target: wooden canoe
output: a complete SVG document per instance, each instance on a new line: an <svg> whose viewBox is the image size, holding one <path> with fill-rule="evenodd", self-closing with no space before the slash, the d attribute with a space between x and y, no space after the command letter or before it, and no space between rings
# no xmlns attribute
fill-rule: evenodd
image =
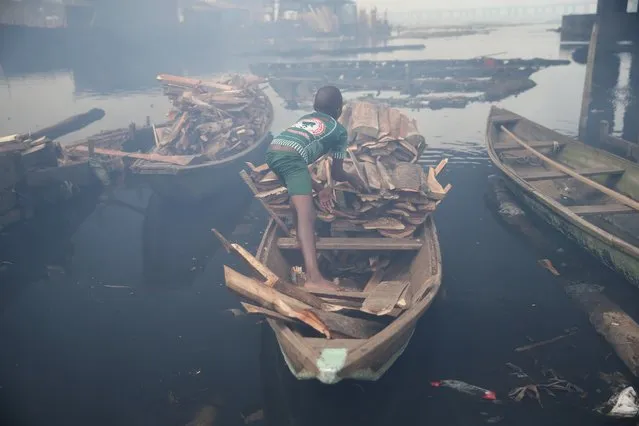
<svg viewBox="0 0 639 426"><path fill-rule="evenodd" d="M619 272L635 286L639 286L639 212L636 208L639 197L639 165L602 150L593 147L540 125L509 111L493 107L488 118L486 137L489 157L507 178L506 183L516 196L532 210L555 228L576 242L611 268ZM520 141L545 156L547 160L542 160L529 149L524 148Z"/></svg>
<svg viewBox="0 0 639 426"><path fill-rule="evenodd" d="M303 335L296 327L277 319L268 319L290 371L299 379L316 379L326 384L334 384L343 379L376 380L384 374L404 351L414 333L417 322L431 305L440 287L442 275L440 248L433 218L428 218L418 239L412 239L403 245L389 238L348 238L352 240L376 240L378 249L384 246L384 241L395 242L394 247L399 250L394 258L399 264L396 268L389 267L385 276L380 278L385 281L408 281L407 306L380 331L366 339L350 339L342 338L328 339ZM292 265L291 260L300 256L295 244L290 244L290 239L283 238L281 229L271 219L258 249L257 258L280 277L288 277ZM337 292L330 296L318 294L323 297L345 297L364 300L369 293L359 291ZM332 238L323 238L318 250L329 249L349 250L356 249L339 243L331 244ZM374 248L374 244L369 243L369 248Z"/></svg>
<svg viewBox="0 0 639 426"><path fill-rule="evenodd" d="M132 172L149 185L156 193L164 198L172 199L201 200L229 190L234 187L244 185L239 177L239 173L245 166L246 161L256 164L263 164L265 155L272 138L270 131L273 117L272 104L268 100L268 118L264 134L254 143L238 153L222 159L193 165L181 165L139 160L134 163L131 168Z"/></svg>

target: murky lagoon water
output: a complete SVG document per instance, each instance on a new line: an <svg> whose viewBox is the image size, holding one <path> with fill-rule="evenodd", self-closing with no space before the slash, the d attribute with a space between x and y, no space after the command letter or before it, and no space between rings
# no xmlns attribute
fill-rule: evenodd
<svg viewBox="0 0 639 426"><path fill-rule="evenodd" d="M485 204L486 177L495 172L485 153L484 130L490 104L473 104L464 109L410 111L430 145L420 163L432 165L444 157L451 158L441 180L454 188L436 213L444 264L443 294L419 324L407 351L377 384L348 382L332 387L294 380L287 370L269 330L252 318L236 318L224 310L238 306L237 299L223 287L222 264L237 265L211 238L212 226L254 251L267 221L261 209L242 194L228 194L223 203L195 206L167 205L143 188L121 188L114 194L122 203L98 204L95 199L54 211L45 219L0 236L0 260L12 262L8 282L3 282L0 318L0 412L5 424L179 425L188 423L202 406L213 406L217 415L214 425L243 425L242 416L263 407L272 425L477 425L497 422L504 425L604 424L591 410L610 395L608 386L597 377L600 372L626 371L609 346L593 330L586 317L563 293L562 279L583 279L604 285L619 299L633 306L637 291L541 224L549 243L541 250L503 224ZM106 110L106 118L64 139L71 140L146 119L161 121L170 105L151 81L132 91L124 65L112 82L108 67L90 82L84 68L81 88L75 70L6 76L0 87L0 135L38 128L95 106ZM548 31L550 25L502 28L488 35L427 40L425 51L361 56L365 59L471 58L477 56L567 58L571 53L559 50L559 35ZM519 96L506 99L498 104L566 134L576 134L585 66L573 63L534 73L535 88ZM530 399L518 404L507 399L508 390L523 383L510 374L507 361L520 366L537 381L543 380L542 371L549 368L589 393L584 399L568 394L542 395L543 408ZM430 380L457 379L495 390L503 404L493 404L430 386ZM575 326L579 332L555 344L525 352L514 352L513 348L554 337ZM274 133L287 125L302 112L284 110L275 94L270 91L276 110ZM536 264L542 257L579 273L558 279ZM141 74L152 76L166 70L153 68ZM171 63L187 75L197 73Z"/></svg>

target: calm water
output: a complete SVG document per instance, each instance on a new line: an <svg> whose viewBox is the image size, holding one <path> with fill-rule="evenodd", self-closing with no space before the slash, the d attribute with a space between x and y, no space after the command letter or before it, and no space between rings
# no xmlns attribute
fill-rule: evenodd
<svg viewBox="0 0 639 426"><path fill-rule="evenodd" d="M436 213L444 264L443 293L420 323L406 352L379 383L346 383L331 387L291 379L269 331L251 318L235 317L224 310L238 307L238 300L223 287L222 264L238 264L214 242L209 230L214 227L254 251L267 221L262 211L244 194L230 194L214 205L168 206L144 188L121 188L106 205L89 198L1 236L0 261L5 261L0 306L0 401L5 424L46 425L186 425L203 405L215 407L215 425L242 425L244 415L264 408L269 425L477 425L495 422L505 425L573 424L592 425L605 424L591 409L611 394L598 372L630 374L589 324L586 316L566 297L561 285L573 279L603 284L614 298L636 306L636 291L541 224L547 243L537 247L502 223L484 203L487 176L495 172L486 155L483 137L489 104L474 104L462 110L411 111L430 145L421 162L428 165L451 158L441 181L453 183L453 190ZM221 69L210 60L203 65L120 63L109 61L94 68L88 66L25 74L7 72L0 88L0 134L37 128L97 106L107 112L106 118L64 139L71 140L150 117L159 122L170 107L153 80L155 74L166 71L205 76ZM429 41L426 51L365 56L370 59L463 58L499 53L500 57L570 57L570 52L559 51L558 34L547 31L548 25L501 29L489 35ZM574 63L533 74L538 87L499 104L566 134L576 134L585 67ZM543 408L530 399L518 404L507 399L508 390L523 383L511 375L506 363L515 363L540 382L547 367L588 392L584 400L572 395L542 396ZM457 379L495 390L504 404L491 404L429 385L430 380ZM560 335L574 326L579 332L555 344L525 352L513 352L514 348ZM285 111L274 93L270 92L277 108L274 132L289 124L301 111ZM540 258L549 258L566 274L558 279L536 265ZM224 67L240 70L247 66L240 60L229 60Z"/></svg>

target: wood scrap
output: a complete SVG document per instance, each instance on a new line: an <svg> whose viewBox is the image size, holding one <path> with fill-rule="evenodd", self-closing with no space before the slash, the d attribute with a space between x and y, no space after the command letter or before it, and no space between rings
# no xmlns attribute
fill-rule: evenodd
<svg viewBox="0 0 639 426"><path fill-rule="evenodd" d="M273 287L279 281L279 277L268 269L268 268L256 259L256 258L240 245L229 241L218 231L216 229L212 229L213 233L222 244L226 251L230 253L233 252L239 255L242 259L246 261L250 267L260 274L266 280L265 285L269 287Z"/></svg>
<svg viewBox="0 0 639 426"><path fill-rule="evenodd" d="M351 110L350 125L353 132L373 138L377 137L379 133L378 110L376 104L365 102L358 102L353 105Z"/></svg>
<svg viewBox="0 0 639 426"><path fill-rule="evenodd" d="M243 275L229 267L224 265L225 280L227 287L242 296L256 303L267 310L275 311L279 315L298 320L304 323L330 339L333 333L354 338L367 338L378 332L384 326L374 321L348 317L337 313L315 309L306 304L288 296L249 277Z"/></svg>
<svg viewBox="0 0 639 426"><path fill-rule="evenodd" d="M263 315L266 317L275 319L287 322L295 322L295 319L282 315L274 311L244 302L240 302L242 306L248 314L254 314Z"/></svg>
<svg viewBox="0 0 639 426"><path fill-rule="evenodd" d="M278 292L278 291L251 278L243 275L225 265L224 267L225 281L228 287L240 295L278 313L287 317L297 319L307 324L328 338L332 338L330 332L325 325L311 315L304 314L311 308L304 303Z"/></svg>
<svg viewBox="0 0 639 426"><path fill-rule="evenodd" d="M367 222L362 225L363 229L378 230L389 230L402 231L407 227L399 220L394 218L386 217L381 218L375 219Z"/></svg>
<svg viewBox="0 0 639 426"><path fill-rule="evenodd" d="M369 188L376 190L382 189L381 178L377 166L374 164L365 162L362 164L365 174L366 178L366 182L368 183Z"/></svg>
<svg viewBox="0 0 639 426"><path fill-rule="evenodd" d="M406 288L411 283L408 281L385 281L378 284L364 301L362 307L362 311L368 313L379 316L386 315L392 311Z"/></svg>

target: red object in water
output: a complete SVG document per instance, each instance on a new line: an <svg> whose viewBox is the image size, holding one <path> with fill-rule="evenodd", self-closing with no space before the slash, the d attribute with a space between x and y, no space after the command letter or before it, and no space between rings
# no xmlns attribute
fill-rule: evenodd
<svg viewBox="0 0 639 426"><path fill-rule="evenodd" d="M497 399L495 392L457 380L442 380L440 381L431 381L431 386L436 387L448 387L456 390L460 392L475 396L481 397L482 399L489 400L493 401Z"/></svg>

